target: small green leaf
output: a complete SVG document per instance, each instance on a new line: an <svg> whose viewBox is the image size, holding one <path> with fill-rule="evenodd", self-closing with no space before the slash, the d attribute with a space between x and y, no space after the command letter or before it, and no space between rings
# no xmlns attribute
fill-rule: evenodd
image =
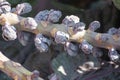
<svg viewBox="0 0 120 80"><path fill-rule="evenodd" d="M21 0L6 0L12 5L18 5L16 4L20 3Z"/></svg>

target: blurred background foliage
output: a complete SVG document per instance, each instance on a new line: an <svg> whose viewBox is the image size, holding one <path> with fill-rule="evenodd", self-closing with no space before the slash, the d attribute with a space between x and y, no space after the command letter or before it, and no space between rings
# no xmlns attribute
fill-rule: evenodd
<svg viewBox="0 0 120 80"><path fill-rule="evenodd" d="M116 7L116 8L120 9L120 0L112 0L114 4Z"/></svg>
<svg viewBox="0 0 120 80"><path fill-rule="evenodd" d="M25 2L27 2L31 4L32 4L37 0L32 1L34 0L6 0L11 3L12 7L14 7L18 4Z"/></svg>
<svg viewBox="0 0 120 80"><path fill-rule="evenodd" d="M81 51L79 55L75 57L71 57L66 54L66 52L64 52L63 47L62 45L52 44L49 51L46 53L41 53L35 48L34 43L34 36L35 35L31 34L31 44L30 42L27 46L23 46L17 41L19 40L11 41L7 41L9 42L4 41L1 35L1 32L0 33L0 51L1 51L8 57L12 60L13 60L20 63L29 70L32 71L36 69L40 71L40 76L44 78L46 80L48 80L48 76L54 72L55 73L60 77L60 80L120 80L120 72L119 74L120 69L118 69L118 72L114 70L114 68L109 65L110 64L104 66L101 70L95 71L85 72L84 76L76 72L78 66L81 66L84 62L89 61L95 62L96 66L100 66L99 63L98 59L95 58L91 56L90 55L86 57ZM81 21L85 22L87 26L89 23L95 20L97 20L101 22L101 28L96 31L101 32L107 32L108 29L112 27L114 27L118 28L120 25L119 20L120 22L120 10L119 12L120 6L120 0L110 0L7 0L11 3L12 7L15 7L17 4L21 3L26 2L30 3L33 7L33 11L29 13L21 16L30 16L34 17L39 11L47 9L56 9L62 11L63 16L62 17L60 21L67 15L71 15L71 14L79 16ZM61 64L65 70L68 74L67 76L64 76L58 69ZM10 80L10 78L6 77L1 71L0 76L0 80ZM106 61L109 60L106 54L101 58ZM95 74L101 75L94 78L88 79L90 76L95 76ZM106 53L106 50L103 49L104 53ZM105 75L105 72L109 72L107 73Z"/></svg>

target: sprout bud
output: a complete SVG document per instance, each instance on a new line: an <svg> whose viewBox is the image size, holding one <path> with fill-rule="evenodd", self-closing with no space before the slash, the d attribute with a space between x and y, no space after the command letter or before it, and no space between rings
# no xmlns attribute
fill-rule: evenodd
<svg viewBox="0 0 120 80"><path fill-rule="evenodd" d="M69 35L68 34L61 31L57 31L55 35L55 41L56 43L65 44L65 41L66 43L69 38Z"/></svg>

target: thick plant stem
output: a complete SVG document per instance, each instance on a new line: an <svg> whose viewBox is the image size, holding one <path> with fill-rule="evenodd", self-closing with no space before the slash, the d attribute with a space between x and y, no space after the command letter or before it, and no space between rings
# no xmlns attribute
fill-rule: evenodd
<svg viewBox="0 0 120 80"><path fill-rule="evenodd" d="M84 40L88 41L90 43L94 46L108 49L113 48L118 49L116 50L120 50L120 37L119 37L116 35L112 35L105 33L98 33L93 31L87 30L80 31L76 33L73 33L72 29L71 27L67 28L64 24L55 24L44 22L42 22L42 21L38 23L37 29L31 30L19 24L19 22L20 22L26 18L17 15L13 13L7 13L0 16L0 22L2 25L6 22L11 23L9 24L13 25L17 24L17 26L15 26L17 30L22 31L26 31L36 34L41 33L47 36L54 37L56 32L59 31L61 31L69 34L70 36L71 37L67 40L72 41L74 41L80 43ZM101 40L101 36L105 36L107 37L107 41L106 39L105 41Z"/></svg>
<svg viewBox="0 0 120 80"><path fill-rule="evenodd" d="M33 73L24 68L23 66L16 62L12 61L5 56L0 52L0 70L2 71L15 80L34 80L36 79L32 78ZM43 80L43 79L39 77L35 80Z"/></svg>

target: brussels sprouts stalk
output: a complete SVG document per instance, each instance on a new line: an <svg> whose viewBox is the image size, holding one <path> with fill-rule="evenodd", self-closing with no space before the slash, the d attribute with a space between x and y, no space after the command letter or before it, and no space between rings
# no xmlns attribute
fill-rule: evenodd
<svg viewBox="0 0 120 80"><path fill-rule="evenodd" d="M79 31L76 33L74 33L71 27L68 27L67 29L66 25L62 24L58 24L48 23L44 21L39 22L36 29L30 30L32 29L24 28L26 27L19 24L23 19L24 21L25 17L22 17L16 14L12 13L5 13L7 14L2 14L0 17L0 24L2 25L6 24L4 23L7 22L12 25L17 25L15 26L18 31L25 31L30 32L36 34L42 33L43 34L47 36L54 37L56 32L59 31L61 31L69 34L70 35L70 39L69 37L68 41L74 41L80 43L84 40L85 40L94 46L108 49L113 48L118 49L116 50L120 50L120 39L117 35L113 35L106 33L99 33L92 31L88 29L88 30ZM107 40L105 41L101 39L102 37L103 36L107 37Z"/></svg>
<svg viewBox="0 0 120 80"><path fill-rule="evenodd" d="M12 61L5 56L4 56L2 52L0 52L0 70L2 71L15 80L35 80L33 79L34 77L33 78L34 72L31 72L23 67L22 65L16 62ZM42 78L38 77L37 80L44 80Z"/></svg>

